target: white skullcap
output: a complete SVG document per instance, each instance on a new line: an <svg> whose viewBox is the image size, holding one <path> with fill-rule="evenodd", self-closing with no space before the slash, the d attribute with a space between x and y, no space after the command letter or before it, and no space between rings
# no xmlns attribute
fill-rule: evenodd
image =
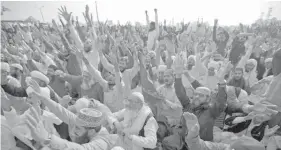
<svg viewBox="0 0 281 150"><path fill-rule="evenodd" d="M10 68L9 64L5 62L1 62L1 70L8 72L10 72Z"/></svg>
<svg viewBox="0 0 281 150"><path fill-rule="evenodd" d="M273 58L267 58L266 60L265 58L265 63L272 62Z"/></svg>
<svg viewBox="0 0 281 150"><path fill-rule="evenodd" d="M197 86L196 91L206 95L210 95L211 94L211 90L209 88L205 87L198 87Z"/></svg>
<svg viewBox="0 0 281 150"><path fill-rule="evenodd" d="M219 67L219 63L215 62L216 61L212 61L208 63L208 68L212 68L211 67L215 68L216 71Z"/></svg>
<svg viewBox="0 0 281 150"><path fill-rule="evenodd" d="M115 147L114 147L110 150L124 150L124 148L117 146Z"/></svg>
<svg viewBox="0 0 281 150"><path fill-rule="evenodd" d="M142 102L140 103L144 103L144 98L142 94L143 93L138 92L134 92L130 95L134 97L135 97L140 101Z"/></svg>
<svg viewBox="0 0 281 150"><path fill-rule="evenodd" d="M23 71L23 67L19 64L11 64L10 67L13 67L18 69L22 71Z"/></svg>
<svg viewBox="0 0 281 150"><path fill-rule="evenodd" d="M38 71L32 71L30 74L32 78L36 78L43 81L47 84L49 84L49 78L42 73Z"/></svg>
<svg viewBox="0 0 281 150"><path fill-rule="evenodd" d="M158 70L158 72L164 72L166 69L167 68L166 65L159 65Z"/></svg>
<svg viewBox="0 0 281 150"><path fill-rule="evenodd" d="M192 59L196 60L196 56L194 55L189 55L187 60L190 61L188 60Z"/></svg>
<svg viewBox="0 0 281 150"><path fill-rule="evenodd" d="M90 100L87 99L87 98L81 97L83 98L78 99L74 105L75 108L78 113L80 110L84 108L88 108L89 104L90 104Z"/></svg>

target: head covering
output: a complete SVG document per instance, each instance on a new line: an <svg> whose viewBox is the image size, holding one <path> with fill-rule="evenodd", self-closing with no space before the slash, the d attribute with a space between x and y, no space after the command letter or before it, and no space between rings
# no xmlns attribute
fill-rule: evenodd
<svg viewBox="0 0 281 150"><path fill-rule="evenodd" d="M158 70L158 72L164 72L166 69L167 68L166 65L159 65Z"/></svg>
<svg viewBox="0 0 281 150"><path fill-rule="evenodd" d="M148 54L150 56L150 60L151 59L156 57L156 53L153 51L149 51Z"/></svg>
<svg viewBox="0 0 281 150"><path fill-rule="evenodd" d="M265 63L272 62L273 58L267 58L266 60L265 58Z"/></svg>
<svg viewBox="0 0 281 150"><path fill-rule="evenodd" d="M244 136L242 137L241 137L236 140L232 143L230 144L230 148L236 150L265 150L265 146L263 144L256 140L250 137Z"/></svg>
<svg viewBox="0 0 281 150"><path fill-rule="evenodd" d="M10 67L13 67L18 69L22 71L23 71L23 67L19 64L11 64Z"/></svg>
<svg viewBox="0 0 281 150"><path fill-rule="evenodd" d="M10 72L10 68L9 64L5 62L1 62L1 70L8 72Z"/></svg>
<svg viewBox="0 0 281 150"><path fill-rule="evenodd" d="M32 71L30 74L32 78L35 78L45 82L47 84L49 84L49 78L42 73L38 71Z"/></svg>
<svg viewBox="0 0 281 150"><path fill-rule="evenodd" d="M209 88L205 87L198 87L197 86L196 91L206 95L210 95L211 94L211 90Z"/></svg>
<svg viewBox="0 0 281 150"><path fill-rule="evenodd" d="M75 123L77 126L93 128L93 127L97 127L103 124L104 120L104 116L103 116L102 112L99 111L95 109L91 108L84 108L80 110L77 115L75 119L76 120Z"/></svg>
<svg viewBox="0 0 281 150"><path fill-rule="evenodd" d="M122 147L116 146L111 149L112 150L124 150Z"/></svg>
<svg viewBox="0 0 281 150"><path fill-rule="evenodd" d="M189 59L194 59L194 62L196 60L196 56L194 55L189 55L187 61L191 60Z"/></svg>
<svg viewBox="0 0 281 150"><path fill-rule="evenodd" d="M130 95L133 97L137 99L140 103L144 103L144 98L142 94L143 93L138 92L134 92Z"/></svg>
<svg viewBox="0 0 281 150"><path fill-rule="evenodd" d="M212 61L208 63L208 69L212 67L213 68L216 70L218 70L219 66L219 63L215 62L216 61Z"/></svg>
<svg viewBox="0 0 281 150"><path fill-rule="evenodd" d="M88 108L90 102L87 98L81 97L83 98L78 99L74 105L74 106L76 110L76 112L78 112L82 109L84 108Z"/></svg>
<svg viewBox="0 0 281 150"><path fill-rule="evenodd" d="M174 72L173 69L166 69L165 72L166 74L173 75Z"/></svg>
<svg viewBox="0 0 281 150"><path fill-rule="evenodd" d="M256 68L257 65L257 61L254 59L250 59L246 61L248 62L245 64L253 64Z"/></svg>

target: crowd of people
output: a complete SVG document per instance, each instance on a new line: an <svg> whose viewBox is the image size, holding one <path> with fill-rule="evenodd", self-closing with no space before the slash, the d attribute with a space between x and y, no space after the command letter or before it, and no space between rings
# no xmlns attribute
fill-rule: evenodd
<svg viewBox="0 0 281 150"><path fill-rule="evenodd" d="M166 25L166 21L160 23L158 19L158 10L154 8L155 19L150 20L148 10L144 14L147 25L133 25L129 22L125 25L115 24L110 26L106 22L94 21L87 5L83 13L86 25L79 23L78 17L74 18L67 8L62 6L59 11L60 24L54 20L48 26L37 23L27 25L2 23L1 38L1 148L5 150L277 150L281 148L281 23L274 18L265 20L261 19L249 26L239 24L235 27L219 26L219 19L214 19L214 25L209 25L199 18L197 22L186 23L182 22L179 26Z"/></svg>

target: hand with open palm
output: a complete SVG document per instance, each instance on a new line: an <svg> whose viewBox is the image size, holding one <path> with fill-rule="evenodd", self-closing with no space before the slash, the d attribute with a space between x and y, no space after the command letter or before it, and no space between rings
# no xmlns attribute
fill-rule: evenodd
<svg viewBox="0 0 281 150"><path fill-rule="evenodd" d="M27 118L26 122L31 132L31 135L34 140L39 142L43 142L48 139L48 136L49 134L45 128L42 121L42 117L40 115L40 107L39 109L34 107L30 107L30 114L27 114Z"/></svg>
<svg viewBox="0 0 281 150"><path fill-rule="evenodd" d="M175 72L175 74L179 74L183 73L184 69L184 65L185 63L183 53L180 53L176 55L176 58L174 62Z"/></svg>
<svg viewBox="0 0 281 150"><path fill-rule="evenodd" d="M197 117L192 113L186 112L184 112L183 116L185 119L188 130L189 129L193 128L196 124L199 124L198 121Z"/></svg>
<svg viewBox="0 0 281 150"><path fill-rule="evenodd" d="M273 126L275 127L269 128L268 124L265 129L264 135L265 137L269 137L275 134L275 132L281 127L277 125Z"/></svg>
<svg viewBox="0 0 281 150"><path fill-rule="evenodd" d="M71 18L72 12L68 13L65 5L64 7L62 6L61 5L61 9L57 9L59 10L59 15L63 17L69 24L71 24L71 20L72 16Z"/></svg>

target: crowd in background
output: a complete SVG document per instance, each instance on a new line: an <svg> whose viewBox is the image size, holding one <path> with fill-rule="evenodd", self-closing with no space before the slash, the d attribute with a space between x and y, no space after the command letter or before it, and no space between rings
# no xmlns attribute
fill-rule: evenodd
<svg viewBox="0 0 281 150"><path fill-rule="evenodd" d="M87 4L83 13L86 24L82 24L63 6L58 9L60 23L54 20L49 24L35 23L29 24L1 22L1 148L7 150L67 150L188 150L277 150L281 148L281 21L274 18L260 19L250 25L237 24L237 26L219 26L219 19L214 19L214 23L210 25L200 18L195 22L182 22L174 26L158 20L158 10L154 9L155 18L150 18L148 10L143 13L147 21L146 25L128 23L124 25L107 23L94 20Z"/></svg>

